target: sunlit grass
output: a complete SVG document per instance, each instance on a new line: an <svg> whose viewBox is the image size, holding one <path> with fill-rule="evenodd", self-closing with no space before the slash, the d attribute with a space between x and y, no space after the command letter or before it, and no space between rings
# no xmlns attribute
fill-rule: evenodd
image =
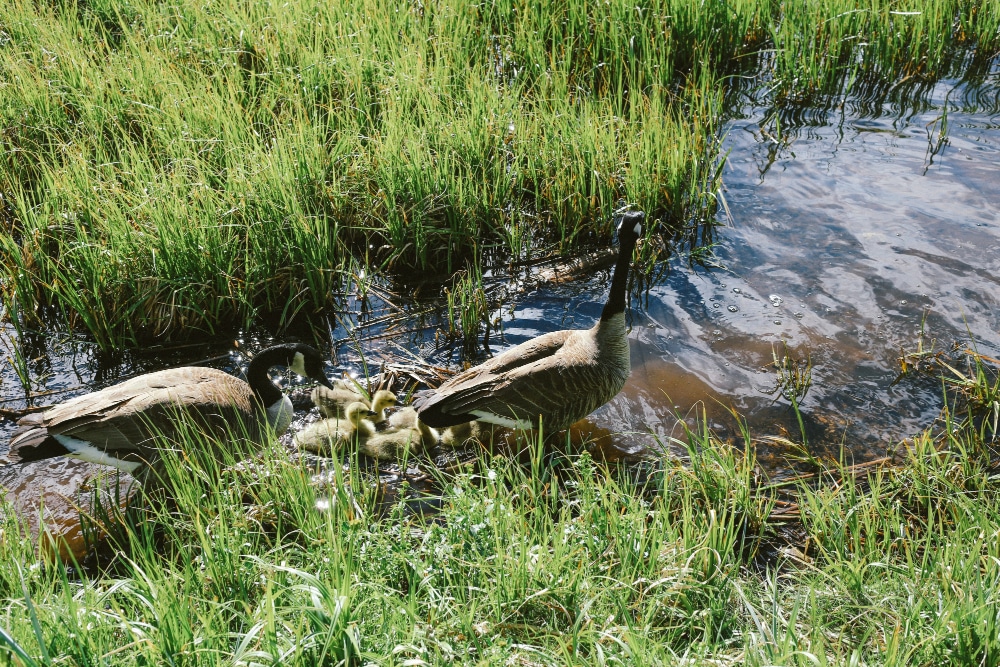
<svg viewBox="0 0 1000 667"><path fill-rule="evenodd" d="M610 213L621 200L639 206L662 224L648 234L699 244L711 222L719 180L722 80L731 74L759 78L779 106L855 90L918 83L984 69L1000 48L1000 13L992 3L945 0L858 5L846 0L784 4L760 2L698 3L664 0L645 7L618 3L565 4L259 3L20 3L0 2L0 208L3 290L26 323L46 322L86 332L104 348L211 333L267 318L279 328L334 304L344 268L356 260L398 275L441 276L482 264L483 253L501 248L516 259L550 243L564 251L610 238Z"/></svg>
<svg viewBox="0 0 1000 667"><path fill-rule="evenodd" d="M737 449L700 426L675 443L688 451L683 461L658 460L622 468L597 462L583 451L545 448L529 442L520 456L482 453L471 464L446 473L423 461L440 494L439 510L429 517L407 511L405 499L387 505L381 486L350 453L348 469L333 461L317 485L310 470L276 447L238 466L228 457L196 453L227 450L190 432L166 459L164 488L111 523L101 562L77 578L59 566L37 563L33 545L7 513L0 545L0 650L21 664L54 664L54 657L77 664L383 664L490 664L517 657L535 664L665 664L682 658L729 664L992 664L1000 641L1000 487L990 465L997 433L974 418L995 393L995 368L979 366L964 385L970 419L945 420L942 428L908 440L901 464L860 473L847 468L830 468L795 492L802 523L790 534L773 521L774 502L761 479L749 433Z"/></svg>
<svg viewBox="0 0 1000 667"><path fill-rule="evenodd" d="M16 296L24 320L47 319L88 333L103 347L217 331L266 315L282 324L330 305L349 256L393 272L445 275L480 261L484 250L507 242L516 257L537 244L557 243L563 250L610 235L610 213L620 200L636 202L671 229L707 219L703 189L712 190L718 116L710 74L687 86L681 77L697 71L688 46L660 37L670 6L644 13L630 8L560 6L522 12L514 5L311 4L81 3L29 5L3 3L0 63L2 75L0 184L6 229L1 246L5 293ZM706 30L752 19L708 11ZM590 26L610 20L616 32L593 34Z"/></svg>

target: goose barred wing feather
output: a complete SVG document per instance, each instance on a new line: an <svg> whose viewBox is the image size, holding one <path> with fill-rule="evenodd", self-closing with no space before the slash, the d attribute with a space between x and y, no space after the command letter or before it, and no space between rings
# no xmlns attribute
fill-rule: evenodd
<svg viewBox="0 0 1000 667"><path fill-rule="evenodd" d="M543 419L543 426L548 432L565 428L614 397L624 384L628 374L628 367L604 363L594 349L595 343L588 331L567 330L554 333L519 346L482 365L456 376L436 390L423 393L414 400L422 421L433 427L445 427L476 419L501 423L483 415L491 415L503 420L537 425L539 414ZM545 353L531 354L532 348Z"/></svg>
<svg viewBox="0 0 1000 667"><path fill-rule="evenodd" d="M520 344L477 366L457 375L440 387L440 389L465 384L467 380L474 380L484 374L500 374L517 369L554 356L561 351L570 337L578 332L574 330L561 330L542 335Z"/></svg>
<svg viewBox="0 0 1000 667"><path fill-rule="evenodd" d="M552 357L561 350L572 330L561 330L540 336L516 346L479 365L457 374L436 389L417 392L413 399L413 406L418 412L422 421L432 427L444 427L476 419L475 415L463 413L458 405L471 403L475 397L483 398L501 382L505 374Z"/></svg>
<svg viewBox="0 0 1000 667"><path fill-rule="evenodd" d="M167 425L183 412L185 417L219 432L232 427L232 422L260 410L248 385L243 381L219 370L205 368L189 367L166 370L138 377L101 391L79 397L27 417L19 422L22 427L11 440L11 452L16 454L20 448L36 445L49 435L62 435L89 442L108 452L138 452L159 424ZM258 428L257 424L246 424L248 429Z"/></svg>

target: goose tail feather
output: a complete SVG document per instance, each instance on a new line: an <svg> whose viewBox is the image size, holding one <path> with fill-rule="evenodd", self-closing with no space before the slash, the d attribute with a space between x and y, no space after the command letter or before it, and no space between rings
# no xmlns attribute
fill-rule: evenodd
<svg viewBox="0 0 1000 667"><path fill-rule="evenodd" d="M72 453L52 436L48 432L44 427L37 427L29 428L21 427L17 435L12 439L9 453L22 462L38 461L64 455Z"/></svg>

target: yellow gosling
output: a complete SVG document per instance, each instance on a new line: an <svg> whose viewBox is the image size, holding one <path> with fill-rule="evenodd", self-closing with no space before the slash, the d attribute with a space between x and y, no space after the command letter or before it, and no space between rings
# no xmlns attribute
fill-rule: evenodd
<svg viewBox="0 0 1000 667"><path fill-rule="evenodd" d="M340 450L347 444L356 440L361 442L375 433L374 425L367 418L375 415L364 402L356 401L346 407L344 419L324 419L307 427L295 435L294 442L301 449L319 454L330 454Z"/></svg>

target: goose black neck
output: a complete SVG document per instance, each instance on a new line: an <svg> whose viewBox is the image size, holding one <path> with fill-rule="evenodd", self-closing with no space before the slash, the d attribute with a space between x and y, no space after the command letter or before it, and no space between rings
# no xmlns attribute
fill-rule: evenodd
<svg viewBox="0 0 1000 667"><path fill-rule="evenodd" d="M627 280L633 252L637 239L622 242L614 271L608 299L602 311L600 321L604 322L619 314L624 313L626 306L626 296Z"/></svg>
<svg viewBox="0 0 1000 667"><path fill-rule="evenodd" d="M247 370L247 381L254 393L266 409L282 399L282 393L280 389L270 378L268 374L269 369L276 366L287 366L290 362L290 352L279 346L260 351L251 361Z"/></svg>

